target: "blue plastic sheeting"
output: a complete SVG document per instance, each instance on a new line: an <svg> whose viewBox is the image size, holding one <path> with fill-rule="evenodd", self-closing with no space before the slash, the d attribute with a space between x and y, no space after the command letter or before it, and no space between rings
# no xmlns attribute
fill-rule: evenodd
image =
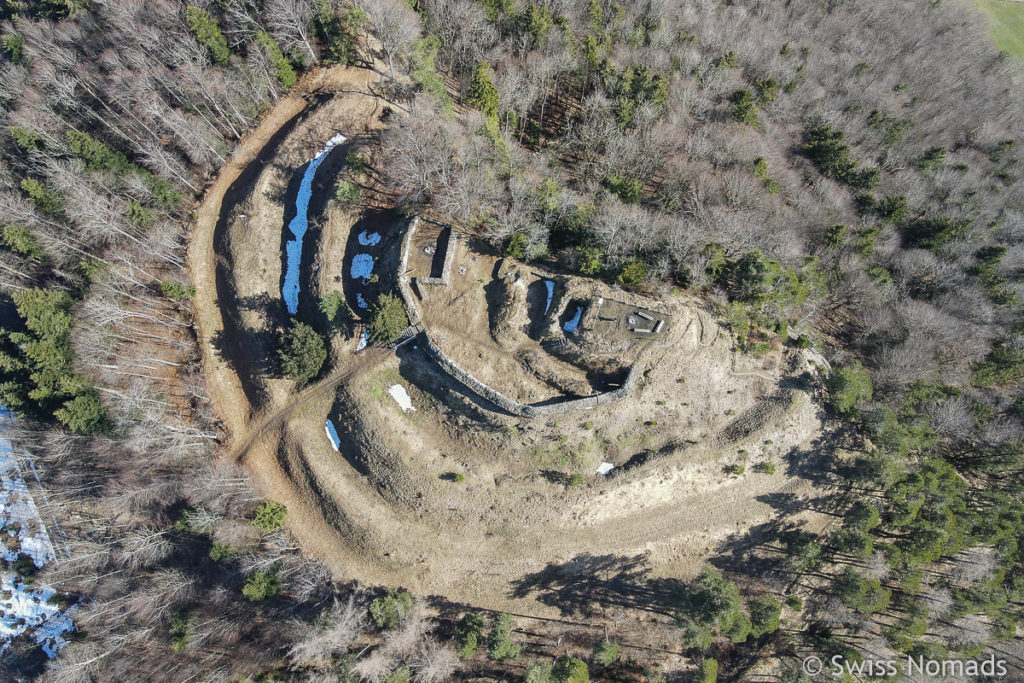
<svg viewBox="0 0 1024 683"><path fill-rule="evenodd" d="M293 315L297 312L300 288L299 275L303 239L308 227L308 208L312 190L312 183L317 170L330 151L339 144L345 141L345 136L338 134L329 140L325 146L308 164L296 196L296 215L287 226L294 238L286 243L286 268L282 293L288 312Z"/></svg>
<svg viewBox="0 0 1024 683"><path fill-rule="evenodd" d="M369 305L362 293L357 293L356 296L357 302L357 306L361 309L368 309Z"/></svg>
<svg viewBox="0 0 1024 683"><path fill-rule="evenodd" d="M370 338L369 331L363 331L355 349L357 352L361 350L367 346Z"/></svg>
<svg viewBox="0 0 1024 683"><path fill-rule="evenodd" d="M332 420L327 419L325 425L325 430L330 440L335 451L339 451L340 447L340 439Z"/></svg>
<svg viewBox="0 0 1024 683"><path fill-rule="evenodd" d="M380 234L376 232L363 231L356 237L360 245L367 246L375 246L380 242L381 238Z"/></svg>
<svg viewBox="0 0 1024 683"><path fill-rule="evenodd" d="M355 254L353 258L351 266L351 277L354 279L362 279L364 284L369 281L374 267L374 258L369 254Z"/></svg>
<svg viewBox="0 0 1024 683"><path fill-rule="evenodd" d="M547 301L546 306L544 311L544 315L547 315L551 305L553 297L554 289L554 282L550 280L544 280L545 285L547 290Z"/></svg>
<svg viewBox="0 0 1024 683"><path fill-rule="evenodd" d="M583 310L583 306L577 306L577 308L573 318L565 322L563 326L563 331L570 333L575 333L580 322Z"/></svg>

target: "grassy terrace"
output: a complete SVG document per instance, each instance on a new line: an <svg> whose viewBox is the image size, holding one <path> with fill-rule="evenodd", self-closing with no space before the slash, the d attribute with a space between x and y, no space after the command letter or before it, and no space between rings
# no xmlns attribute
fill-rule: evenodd
<svg viewBox="0 0 1024 683"><path fill-rule="evenodd" d="M1024 3L1016 0L976 0L977 6L992 19L994 26L992 34L992 38L999 48L1018 58L1024 57Z"/></svg>

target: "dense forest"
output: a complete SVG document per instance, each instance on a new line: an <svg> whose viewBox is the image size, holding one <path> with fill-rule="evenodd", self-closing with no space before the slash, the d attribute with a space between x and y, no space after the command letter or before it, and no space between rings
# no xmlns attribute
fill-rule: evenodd
<svg viewBox="0 0 1024 683"><path fill-rule="evenodd" d="M285 529L287 510L261 499L242 469L221 463L190 316L191 289L184 257L191 209L238 141L308 69L381 60L380 85L394 108L371 162L399 206L479 233L505 254L648 291L689 290L706 298L728 324L739 346L755 354L784 343L816 348L830 367L827 391L835 427L822 437L823 479L837 494L819 505L837 520L825 536L778 528L772 547L781 561L711 566L672 596L680 652L699 665L698 680L733 679L760 658L778 658L781 680L803 680L798 653L910 653L939 658L1009 651L1021 662L1020 620L1024 594L1024 316L1024 169L1018 137L1024 128L1022 64L992 47L983 15L963 3L916 0L873 2L566 0L224 0L184 3L167 0L0 1L0 290L0 403L21 417L10 436L27 449L43 484L43 514L60 520L71 554L31 577L56 588L73 611L76 637L52 662L21 640L4 653L4 676L67 680L297 680L444 681L464 675L546 681L611 680L662 680L661 673L632 664L611 641L597 646L589 662L565 656L548 664L525 655L510 616L453 610L441 616L404 590L342 584L300 551ZM783 601L800 620L779 624Z"/></svg>

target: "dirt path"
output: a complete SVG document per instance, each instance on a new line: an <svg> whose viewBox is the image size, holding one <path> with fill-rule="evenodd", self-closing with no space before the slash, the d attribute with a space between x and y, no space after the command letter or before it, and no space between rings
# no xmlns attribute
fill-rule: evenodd
<svg viewBox="0 0 1024 683"><path fill-rule="evenodd" d="M226 193L272 137L289 121L304 110L308 103L300 90L285 97L271 109L255 130L244 136L214 183L208 190L199 209L195 212L195 226L189 239L188 260L191 279L197 289L193 302L195 321L206 382L212 404L226 431L223 439L227 442L243 432L250 419L252 409L237 374L222 355L215 351L213 341L224 331L224 321L219 305L216 286L216 271L217 255L214 249L214 235Z"/></svg>
<svg viewBox="0 0 1024 683"><path fill-rule="evenodd" d="M368 348L344 367L337 370L319 382L290 397L284 404L251 420L232 442L226 457L235 462L242 458L256 442L269 432L278 428L297 410L317 400L333 393L339 385L361 370L378 363L391 352L380 348Z"/></svg>
<svg viewBox="0 0 1024 683"><path fill-rule="evenodd" d="M255 441L255 434L245 433L254 411L237 372L216 348L214 343L224 331L224 321L217 290L217 255L214 245L215 232L223 214L225 197L272 139L286 126L305 111L311 102L311 95L325 91L342 92L353 85L350 74L353 70L340 67L313 70L304 76L297 87L284 96L266 114L257 127L242 138L235 151L205 195L195 214L195 225L189 238L188 263L191 279L196 288L193 306L206 383L214 409L224 428L223 443L244 442L250 445Z"/></svg>

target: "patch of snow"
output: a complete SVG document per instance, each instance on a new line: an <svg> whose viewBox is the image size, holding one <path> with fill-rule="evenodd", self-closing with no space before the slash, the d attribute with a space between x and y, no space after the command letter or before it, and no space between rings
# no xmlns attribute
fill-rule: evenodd
<svg viewBox="0 0 1024 683"><path fill-rule="evenodd" d="M340 440L334 424L328 417L325 424L325 431L335 451L339 451L340 447Z"/></svg>
<svg viewBox="0 0 1024 683"><path fill-rule="evenodd" d="M360 336L359 340L355 349L357 352L363 349L368 345L370 337L369 331L364 330Z"/></svg>
<svg viewBox="0 0 1024 683"><path fill-rule="evenodd" d="M388 392L401 408L405 412L413 412L416 410L412 403L411 398L405 388L405 387L399 384L395 384L388 388Z"/></svg>
<svg viewBox="0 0 1024 683"><path fill-rule="evenodd" d="M0 653L8 647L12 639L30 631L35 642L41 645L45 653L52 658L67 641L61 635L74 629L69 615L61 613L58 606L46 602L57 592L49 586L30 586L12 571L0 575L0 587L4 592L0 599ZM28 555L38 568L56 559L53 545L22 475L10 441L0 434L0 531L18 540L16 544L4 544L2 554L5 559L12 561L21 553ZM0 429L11 417L10 412L0 409ZM13 550L8 545L16 546Z"/></svg>
<svg viewBox="0 0 1024 683"><path fill-rule="evenodd" d="M376 232L370 232L364 230L356 237L360 245L367 246L375 246L380 242L381 238L380 234Z"/></svg>
<svg viewBox="0 0 1024 683"><path fill-rule="evenodd" d="M583 306L577 306L577 308L573 318L565 322L563 326L563 331L570 333L575 333L580 322L583 310Z"/></svg>
<svg viewBox="0 0 1024 683"><path fill-rule="evenodd" d="M369 305L361 292L356 294L357 306L361 309L368 309Z"/></svg>
<svg viewBox="0 0 1024 683"><path fill-rule="evenodd" d="M596 470L597 474L607 475L615 466L614 464L606 462L602 462Z"/></svg>
<svg viewBox="0 0 1024 683"><path fill-rule="evenodd" d="M546 316L550 308L552 302L554 291L554 287L555 283L550 280L544 280L547 292L547 298L546 305L544 311L544 315Z"/></svg>
<svg viewBox="0 0 1024 683"><path fill-rule="evenodd" d="M54 658L57 654L68 642L63 636L74 630L73 624L70 613L74 608L70 608L67 612L54 614L41 626L37 629L33 636L35 641L42 645L43 650L50 659Z"/></svg>
<svg viewBox="0 0 1024 683"><path fill-rule="evenodd" d="M294 238L285 243L286 257L286 266L282 293L288 312L293 315L297 312L300 287L299 274L303 239L308 227L308 209L312 191L312 183L317 170L332 149L346 140L345 136L339 133L331 138L317 155L309 162L300 183L295 202L296 214L287 226Z"/></svg>
<svg viewBox="0 0 1024 683"><path fill-rule="evenodd" d="M351 266L351 277L354 279L362 279L365 283L369 281L374 267L374 258L369 254L361 254L353 255Z"/></svg>

